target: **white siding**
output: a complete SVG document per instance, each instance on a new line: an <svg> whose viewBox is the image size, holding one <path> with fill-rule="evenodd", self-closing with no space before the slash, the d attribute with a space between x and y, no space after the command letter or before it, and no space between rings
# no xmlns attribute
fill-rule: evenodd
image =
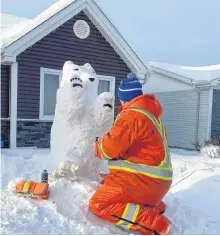
<svg viewBox="0 0 220 236"><path fill-rule="evenodd" d="M188 84L185 83L173 78L158 73L153 71L150 76L148 81L143 85L143 89L144 93L153 93L158 92L175 91L192 89L192 85Z"/></svg>
<svg viewBox="0 0 220 236"><path fill-rule="evenodd" d="M200 144L203 144L205 140L210 138L210 134L211 130L208 129L212 128L208 125L211 125L211 115L210 113L212 109L210 109L212 105L212 100L210 101L209 97L210 95L213 91L207 88L205 89L200 89L200 96L199 119L199 123L198 140Z"/></svg>
<svg viewBox="0 0 220 236"><path fill-rule="evenodd" d="M220 90L220 83L218 83L216 88L214 89Z"/></svg>
<svg viewBox="0 0 220 236"><path fill-rule="evenodd" d="M166 127L168 134L169 146L185 148L189 149L193 149L196 147L192 144L196 142L196 131L197 117L196 119L197 109L198 93L194 90L186 90L184 91L166 92L160 93L156 93L156 97L158 98L161 103L163 107L163 116L162 118Z"/></svg>

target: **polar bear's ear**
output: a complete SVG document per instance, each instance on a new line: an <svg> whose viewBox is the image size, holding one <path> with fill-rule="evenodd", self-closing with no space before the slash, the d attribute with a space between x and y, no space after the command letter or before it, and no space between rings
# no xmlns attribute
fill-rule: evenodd
<svg viewBox="0 0 220 236"><path fill-rule="evenodd" d="M66 68L71 66L75 64L71 61L66 61L63 66L63 70L67 69Z"/></svg>
<svg viewBox="0 0 220 236"><path fill-rule="evenodd" d="M68 75L71 74L72 68L72 66L75 64L71 61L66 61L63 66L62 75L61 84L60 82L60 87L63 87L66 80L67 77L68 79Z"/></svg>
<svg viewBox="0 0 220 236"><path fill-rule="evenodd" d="M93 73L95 73L95 71L89 63L87 63L82 66L82 67L87 69L88 70L89 70Z"/></svg>

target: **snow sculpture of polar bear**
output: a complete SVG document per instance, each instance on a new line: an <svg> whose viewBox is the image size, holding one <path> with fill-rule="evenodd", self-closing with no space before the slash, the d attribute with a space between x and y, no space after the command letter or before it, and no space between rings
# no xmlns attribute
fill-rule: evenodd
<svg viewBox="0 0 220 236"><path fill-rule="evenodd" d="M114 98L112 94L108 92L104 92L95 98L95 93L97 93L98 83L97 75L89 63L79 66L70 61L64 63L62 79L59 89L57 91L57 97L54 120L51 130L51 153L55 160L58 167L52 174L53 177L64 177L71 178L75 176L80 177L85 177L94 180L99 180L99 172L101 167L103 167L103 162L94 156L94 149L92 145L96 137L101 137L109 130L113 123L114 115L113 109L114 103Z"/></svg>

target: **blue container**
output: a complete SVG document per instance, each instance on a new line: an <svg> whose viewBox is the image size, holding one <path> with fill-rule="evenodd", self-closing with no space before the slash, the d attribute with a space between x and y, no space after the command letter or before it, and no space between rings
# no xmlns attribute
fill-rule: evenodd
<svg viewBox="0 0 220 236"><path fill-rule="evenodd" d="M4 148L4 141L1 141L1 148Z"/></svg>

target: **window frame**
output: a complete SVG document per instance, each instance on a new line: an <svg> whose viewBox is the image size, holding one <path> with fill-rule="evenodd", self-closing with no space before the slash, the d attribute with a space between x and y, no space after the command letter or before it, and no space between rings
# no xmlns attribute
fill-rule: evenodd
<svg viewBox="0 0 220 236"><path fill-rule="evenodd" d="M40 101L39 118L40 120L51 121L54 119L54 115L44 115L44 76L45 74L49 74L58 75L59 77L59 85L60 85L62 77L62 72L63 71L54 69L46 68L41 67L40 70Z"/></svg>
<svg viewBox="0 0 220 236"><path fill-rule="evenodd" d="M115 77L113 76L99 75L97 75L98 80L101 81L99 80L109 81L110 83L110 93L112 93L115 97ZM98 87L97 89L97 96L98 94Z"/></svg>

